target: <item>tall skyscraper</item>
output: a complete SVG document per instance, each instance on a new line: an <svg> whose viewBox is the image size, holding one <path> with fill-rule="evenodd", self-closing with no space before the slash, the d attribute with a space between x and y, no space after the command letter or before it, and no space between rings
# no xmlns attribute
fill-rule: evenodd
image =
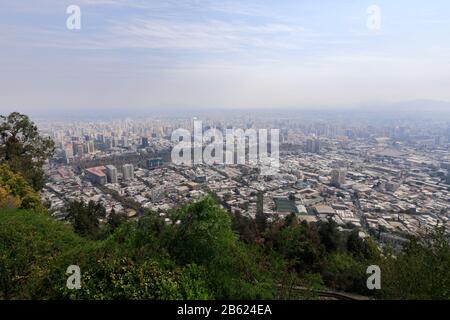
<svg viewBox="0 0 450 320"><path fill-rule="evenodd" d="M123 180L127 181L135 179L134 178L134 166L131 164L126 164L122 166L123 178Z"/></svg>
<svg viewBox="0 0 450 320"><path fill-rule="evenodd" d="M73 147L71 143L69 143L64 146L64 156L66 163L70 163L73 160L74 156Z"/></svg>
<svg viewBox="0 0 450 320"><path fill-rule="evenodd" d="M111 165L107 165L106 168L106 175L109 183L116 183L118 182L117 175L117 169L115 166Z"/></svg>

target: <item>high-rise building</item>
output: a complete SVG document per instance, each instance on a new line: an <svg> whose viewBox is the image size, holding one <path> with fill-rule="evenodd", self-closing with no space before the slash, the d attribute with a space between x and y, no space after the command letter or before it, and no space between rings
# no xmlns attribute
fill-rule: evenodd
<svg viewBox="0 0 450 320"><path fill-rule="evenodd" d="M148 138L144 137L142 137L142 145L141 143L142 148L145 148L149 146L149 143Z"/></svg>
<svg viewBox="0 0 450 320"><path fill-rule="evenodd" d="M311 153L320 153L320 149L321 145L320 144L320 140L316 138L308 138L306 142L306 152Z"/></svg>
<svg viewBox="0 0 450 320"><path fill-rule="evenodd" d="M104 137L105 143L105 145L107 149L109 149L113 148L113 141L111 137L106 137L105 139Z"/></svg>
<svg viewBox="0 0 450 320"><path fill-rule="evenodd" d="M71 143L69 143L64 146L64 158L66 162L66 163L70 163L70 161L72 161L74 157L73 147Z"/></svg>
<svg viewBox="0 0 450 320"><path fill-rule="evenodd" d="M123 178L123 180L127 181L132 180L134 180L134 166L131 164L126 164L122 166Z"/></svg>
<svg viewBox="0 0 450 320"><path fill-rule="evenodd" d="M90 140L86 142L87 146L87 151L89 154L93 154L95 151L94 141L92 140Z"/></svg>
<svg viewBox="0 0 450 320"><path fill-rule="evenodd" d="M106 168L106 173L107 179L109 183L117 183L117 169L115 166L111 165L107 165Z"/></svg>
<svg viewBox="0 0 450 320"><path fill-rule="evenodd" d="M81 158L83 156L84 152L84 147L83 143L79 142L74 142L73 145L73 154Z"/></svg>
<svg viewBox="0 0 450 320"><path fill-rule="evenodd" d="M344 170L340 169L333 169L331 173L331 185L336 186L334 187L339 187L344 184L345 184L346 181L345 180L346 173Z"/></svg>

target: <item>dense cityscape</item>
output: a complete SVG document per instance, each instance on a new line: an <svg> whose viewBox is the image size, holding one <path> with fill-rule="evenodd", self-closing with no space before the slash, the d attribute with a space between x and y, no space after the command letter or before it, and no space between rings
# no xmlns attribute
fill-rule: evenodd
<svg viewBox="0 0 450 320"><path fill-rule="evenodd" d="M203 119L203 129L240 127L248 129L281 127L280 166L277 174L269 176L260 175L256 166L250 164L238 165L204 165L182 166L173 164L169 156L174 145L170 134L179 127L192 129L193 119L161 119L49 123L41 125L42 131L53 138L57 146L56 155L44 168L48 180L42 193L43 200L49 205L50 211L56 219L65 220L65 204L74 200L101 202L110 213L112 209L131 219L136 219L146 208L164 218L167 224L174 223L166 213L172 210L212 192L230 213L237 213L254 219L258 212L281 218L294 213L299 219L311 222L334 220L343 232L358 228L361 237L373 234L382 246L387 243L395 247L405 245L407 235L422 236L437 226L445 226L450 230L449 202L450 198L450 127L447 122L399 121L383 124L338 123L328 120L276 119L248 117L231 123L229 119L207 118Z"/></svg>

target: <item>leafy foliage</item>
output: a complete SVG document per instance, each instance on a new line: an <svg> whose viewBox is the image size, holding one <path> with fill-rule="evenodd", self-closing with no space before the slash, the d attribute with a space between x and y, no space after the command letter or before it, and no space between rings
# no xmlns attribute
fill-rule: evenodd
<svg viewBox="0 0 450 320"><path fill-rule="evenodd" d="M105 218L106 214L105 208L99 203L91 201L86 205L83 201L74 201L69 204L68 209L68 218L72 223L75 232L83 236L86 236L95 239L99 237L101 231L100 227L99 218Z"/></svg>
<svg viewBox="0 0 450 320"><path fill-rule="evenodd" d="M38 191L44 186L42 164L50 157L54 150L54 141L50 138L45 138L41 136L35 124L29 120L28 116L15 112L7 116L0 115L0 163L4 163L8 164L12 171L16 173L20 173L31 186L34 190Z"/></svg>
<svg viewBox="0 0 450 320"><path fill-rule="evenodd" d="M34 299L46 297L48 288L42 280L47 274L49 269L53 267L61 253L69 251L76 247L83 247L87 242L73 233L69 227L59 222L53 221L46 215L22 210L1 210L0 215L0 299Z"/></svg>
<svg viewBox="0 0 450 320"><path fill-rule="evenodd" d="M3 298L12 299L46 298L53 299L69 298L74 299L197 299L220 298L267 298L273 296L273 286L257 262L262 258L257 251L249 250L242 245L231 229L231 221L226 212L219 208L208 198L201 202L186 207L175 214L187 225L185 231L181 224L168 226L158 218L150 215L144 217L137 223L124 223L117 227L113 234L104 240L92 240L97 233L96 225L87 227L78 236L67 226L59 222L51 221L48 216L21 211L4 211L0 217L0 229L2 277L0 291ZM68 265L79 265L82 271L82 290L69 290L64 286L68 276L65 272ZM84 205L77 203L71 205L82 215L96 208L94 204ZM77 225L84 227L86 222L80 218ZM205 242L201 236L206 229L208 234ZM27 242L32 242L34 246L27 246ZM203 251L193 250L198 247ZM28 257L33 257L31 264Z"/></svg>
<svg viewBox="0 0 450 320"><path fill-rule="evenodd" d="M0 209L12 208L31 209L38 211L42 210L39 194L32 189L22 176L11 171L8 165L4 164L0 164Z"/></svg>
<svg viewBox="0 0 450 320"><path fill-rule="evenodd" d="M248 298L273 298L273 285L272 281L257 263L258 253L240 242L236 234L231 229L231 219L227 212L217 206L214 200L209 197L202 201L186 206L173 215L173 220L178 222L171 226L168 248L170 255L175 258L177 263L183 265L193 263L206 267L212 290L216 296L229 299Z"/></svg>
<svg viewBox="0 0 450 320"><path fill-rule="evenodd" d="M388 299L433 299L446 300L450 299L450 254L449 237L445 233L444 228L438 228L436 231L430 234L424 239L420 240L416 239L412 239L406 249L395 257L389 257L383 261L381 267L383 271L382 276L382 289L378 296Z"/></svg>
<svg viewBox="0 0 450 320"><path fill-rule="evenodd" d="M322 239L319 225L300 223L296 219L278 220L267 224L267 231L258 234L264 240L255 244L243 242L233 231L231 217L208 198L171 213L176 223L169 225L153 214L147 214L135 222L121 222L106 239L94 237L103 228L109 228L108 224L98 226L99 231L76 234L70 226L52 220L45 214L20 210L2 210L0 216L0 299L263 299L317 299L316 290L327 288L342 291L371 295L366 286L366 268L373 264L380 265L382 272L382 290L376 292L376 297L391 299L450 299L450 251L447 237L442 229L422 241L412 239L406 250L395 256L388 254L382 255L372 240L359 238L357 232L347 234L341 233L328 253L326 243L330 244L330 238ZM80 265L82 273L82 290L68 290L65 285L68 276L65 272L68 265ZM300 296L293 288L298 286L306 289ZM81 211L88 210L89 205L83 205ZM91 204L89 209L96 210L95 204Z"/></svg>

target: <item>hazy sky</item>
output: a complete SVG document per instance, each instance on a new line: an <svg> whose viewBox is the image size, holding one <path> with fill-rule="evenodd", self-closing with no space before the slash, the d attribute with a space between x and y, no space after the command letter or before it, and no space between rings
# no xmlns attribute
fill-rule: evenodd
<svg viewBox="0 0 450 320"><path fill-rule="evenodd" d="M183 0L177 1L123 0L0 0L0 111L56 108L62 110L169 107L197 108L296 107L316 105L342 105L366 102L423 99L450 100L450 0L398 0L376 1L354 0L303 0L229 1ZM81 8L81 30L67 30L67 7L73 3ZM381 30L368 29L367 7L377 5L381 10Z"/></svg>

